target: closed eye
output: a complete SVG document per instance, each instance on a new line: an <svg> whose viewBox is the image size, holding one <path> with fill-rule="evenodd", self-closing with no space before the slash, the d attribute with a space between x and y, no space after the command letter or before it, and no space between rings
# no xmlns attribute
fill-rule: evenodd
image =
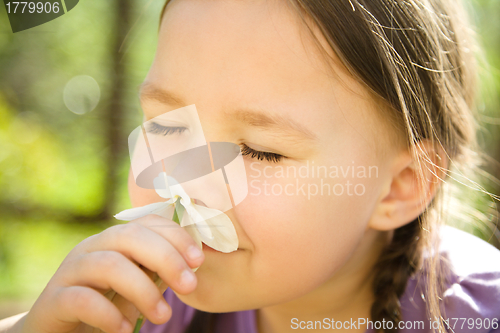
<svg viewBox="0 0 500 333"><path fill-rule="evenodd" d="M254 159L261 160L266 160L270 162L277 163L283 159L288 157L275 153L259 151L251 148L244 144L241 144L241 150L243 156L249 156ZM170 135L177 133L183 133L187 128L178 126L174 127L170 126L163 126L158 124L154 122L152 122L147 125L146 132L154 134L160 134L165 136Z"/></svg>
<svg viewBox="0 0 500 333"><path fill-rule="evenodd" d="M188 129L185 127L181 127L163 126L158 124L154 122L152 122L147 125L146 131L149 133L156 134L160 134L165 136L177 133L179 133L179 134L183 132Z"/></svg>
<svg viewBox="0 0 500 333"><path fill-rule="evenodd" d="M252 158L259 160L263 160L265 159L270 162L277 163L281 161L283 159L288 157L279 154L267 152L259 151L253 149L242 143L241 146L242 155L244 156L248 155Z"/></svg>

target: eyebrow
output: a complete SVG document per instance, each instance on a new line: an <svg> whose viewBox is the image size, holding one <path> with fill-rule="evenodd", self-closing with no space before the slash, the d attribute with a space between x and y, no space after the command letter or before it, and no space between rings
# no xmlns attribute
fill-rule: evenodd
<svg viewBox="0 0 500 333"><path fill-rule="evenodd" d="M280 114L273 114L259 110L247 109L242 109L232 112L224 111L225 116L245 123L251 126L263 129L270 130L274 129L279 132L275 134L282 134L290 136L297 136L305 139L312 140L318 139L315 134L300 123L289 117L286 117ZM144 101L149 100L153 100L166 105L182 107L188 105L181 97L171 92L167 91L146 82L140 85L140 99Z"/></svg>

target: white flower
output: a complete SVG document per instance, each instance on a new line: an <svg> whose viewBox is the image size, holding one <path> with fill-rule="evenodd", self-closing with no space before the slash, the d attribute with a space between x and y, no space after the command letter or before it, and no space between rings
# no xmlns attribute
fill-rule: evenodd
<svg viewBox="0 0 500 333"><path fill-rule="evenodd" d="M189 197L180 184L177 183L174 178L167 176L165 172L161 172L154 180L155 190L159 196L169 200L126 210L119 213L114 217L120 220L130 221L151 214L155 214L167 218L172 219L175 209L175 203L179 197L179 201L185 211L181 218L180 224L193 238L201 249L203 243L212 248L221 252L228 253L237 250L238 246L238 240L236 232L232 223L228 216L221 211L196 204L193 199Z"/></svg>

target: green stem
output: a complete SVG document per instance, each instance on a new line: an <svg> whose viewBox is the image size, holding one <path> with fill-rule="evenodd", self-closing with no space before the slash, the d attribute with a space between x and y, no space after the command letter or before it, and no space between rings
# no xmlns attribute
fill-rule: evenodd
<svg viewBox="0 0 500 333"><path fill-rule="evenodd" d="M172 219L175 222L180 225L180 221L182 218L183 214L185 210L184 206L181 204L180 203L181 198L179 197L175 202L175 208L174 213Z"/></svg>
<svg viewBox="0 0 500 333"><path fill-rule="evenodd" d="M180 220L181 220L185 209L180 203L180 196L175 202L175 208L172 220L178 224L180 224ZM137 320L134 328L133 333L139 333L140 330L144 320L144 315L142 314L141 313ZM158 287L161 285L162 281L155 273L155 283Z"/></svg>
<svg viewBox="0 0 500 333"><path fill-rule="evenodd" d="M143 322L144 321L144 317L141 313L140 315L136 322L136 325L135 325L133 333L139 333L140 330Z"/></svg>

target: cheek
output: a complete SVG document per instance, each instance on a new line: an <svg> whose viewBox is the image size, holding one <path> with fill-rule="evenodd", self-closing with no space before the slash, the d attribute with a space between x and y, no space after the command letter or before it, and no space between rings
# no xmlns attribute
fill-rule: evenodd
<svg viewBox="0 0 500 333"><path fill-rule="evenodd" d="M129 196L131 201L132 207L139 207L147 205L155 202L166 201L162 198L152 189L145 189L138 186L135 182L133 177L132 172L129 172L128 185Z"/></svg>
<svg viewBox="0 0 500 333"><path fill-rule="evenodd" d="M312 175L310 166L308 175L306 172L286 175L267 169L267 176L262 172L249 173L249 195L237 208L238 221L253 245L252 259L255 270L258 274L258 280L265 281L265 285L276 295L280 289L285 296L287 288L302 280L300 289L304 292L325 281L341 267L354 251L363 235L376 203L375 189L379 186L377 177L357 177L356 173L337 177L332 172L320 177Z"/></svg>

